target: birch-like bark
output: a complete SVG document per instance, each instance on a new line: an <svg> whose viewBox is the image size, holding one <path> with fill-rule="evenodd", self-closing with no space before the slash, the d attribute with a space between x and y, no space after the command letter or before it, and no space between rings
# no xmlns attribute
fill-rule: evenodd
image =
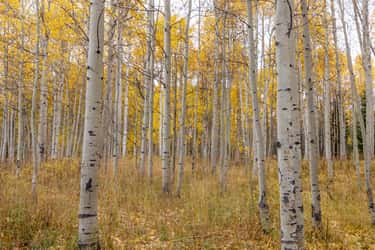
<svg viewBox="0 0 375 250"><path fill-rule="evenodd" d="M103 74L103 67L104 19L104 0L91 0L90 5L89 40L86 97L84 131L83 138L81 168L80 195L79 218L79 231L78 244L80 249L99 249L97 204L98 182L98 171L100 159L100 155L102 151L101 138L102 127L100 123L100 114Z"/></svg>
<svg viewBox="0 0 375 250"><path fill-rule="evenodd" d="M33 165L32 178L32 196L35 202L37 201L37 180L39 164L38 160L37 151L37 140L35 124L35 115L37 107L36 103L37 99L37 91L39 79L39 72L40 60L39 56L40 52L40 23L39 10L40 12L39 4L39 0L35 0L36 6L36 36L35 68L32 96L32 103L30 121L31 138L32 158Z"/></svg>
<svg viewBox="0 0 375 250"><path fill-rule="evenodd" d="M123 129L122 148L122 155L124 158L127 154L127 149L128 123L128 107L129 109L128 100L128 85L129 71L128 66L126 66L125 77L125 84L124 103L124 114Z"/></svg>
<svg viewBox="0 0 375 250"><path fill-rule="evenodd" d="M11 111L10 109L9 124L9 149L8 158L11 163L13 163L14 159L14 155L15 149L14 151L15 137L15 129L14 131L15 125L15 113L13 109Z"/></svg>
<svg viewBox="0 0 375 250"><path fill-rule="evenodd" d="M252 0L247 0L248 30L248 35L249 49L248 53L249 63L249 68L250 90L252 102L253 120L253 125L255 129L255 143L257 148L256 151L256 162L258 170L258 178L259 198L258 203L261 221L263 230L267 233L270 229L269 208L267 203L266 194L266 182L265 165L264 138L262 132L258 99L257 90L257 81L255 56L255 47L253 34L254 34L252 6Z"/></svg>
<svg viewBox="0 0 375 250"><path fill-rule="evenodd" d="M352 100L353 104L351 105L352 109L352 125L353 147L353 156L354 164L356 168L357 180L358 185L360 185L360 165L358 148L357 129L358 119L360 124L362 137L363 139L365 135L364 127L364 123L362 113L360 110L360 104L358 95L356 87L354 71L352 63L352 59L348 36L346 26L344 15L344 7L343 3L339 0L339 6L341 17L341 21L343 28L344 37L346 50L346 55L351 87Z"/></svg>
<svg viewBox="0 0 375 250"><path fill-rule="evenodd" d="M331 106L331 99L330 88L331 90L330 83L331 85L330 78L330 70L328 54L329 38L328 26L327 15L327 5L325 0L324 4L323 23L325 28L324 55L324 96L324 146L325 156L327 164L328 174L328 181L331 182L333 181L334 174L332 158L331 147Z"/></svg>
<svg viewBox="0 0 375 250"><path fill-rule="evenodd" d="M23 73L24 69L24 65L23 52L20 56L21 60L20 61L19 68L18 91L18 122L17 141L16 174L17 178L20 174L23 157L22 152L23 154L23 128L24 124L23 119L23 111L24 113L23 104L23 85L24 77ZM22 51L25 45L24 24L24 0L20 0L21 6L21 41L21 49Z"/></svg>
<svg viewBox="0 0 375 250"><path fill-rule="evenodd" d="M164 63L164 75L165 73L163 89L164 94L163 107L164 116L162 127L163 125L163 136L162 159L162 189L164 193L170 193L170 130L170 93L171 71L171 41L170 8L170 0L164 0Z"/></svg>
<svg viewBox="0 0 375 250"><path fill-rule="evenodd" d="M61 66L61 70L59 71L61 79L58 82L56 88L56 104L53 125L52 137L53 135L51 154L51 159L56 160L58 157L59 152L60 148L59 145L59 141L61 126L62 108L62 104L64 89L64 72L62 64ZM62 45L62 50L64 50L63 47ZM63 64L63 62L60 63Z"/></svg>
<svg viewBox="0 0 375 250"><path fill-rule="evenodd" d="M39 119L38 142L38 152L39 162L45 161L47 157L46 142L47 144L47 130L48 126L47 122L48 102L48 97L47 74L48 42L48 37L44 37L41 42L43 60L42 61L42 67L40 87L40 106Z"/></svg>
<svg viewBox="0 0 375 250"><path fill-rule="evenodd" d="M104 101L104 105L102 116L102 125L107 124L103 129L103 140L104 144L103 153L106 155L103 155L106 160L111 151L111 146L112 142L111 138L113 129L112 110L112 95L113 73L113 62L115 57L114 52L114 42L113 42L115 34L115 28L116 24L113 13L109 16L108 25L108 35L107 68L106 85L105 89L106 89ZM114 13L116 6L116 0L110 0L110 11Z"/></svg>
<svg viewBox="0 0 375 250"><path fill-rule="evenodd" d="M344 113L343 101L342 88L342 84L341 67L339 57L339 51L337 41L337 33L336 20L335 11L334 0L331 0L331 7L332 23L332 27L333 37L335 49L336 71L337 82L338 98L337 102L338 102L339 127L339 139L340 159L345 161L346 157L346 129Z"/></svg>
<svg viewBox="0 0 375 250"><path fill-rule="evenodd" d="M300 146L301 142L299 125L298 88L295 61L295 51L296 47L295 40L295 27L293 26L294 10L294 0L278 0L276 6L276 53L278 89L277 94L277 154L279 171L280 193L280 209L281 231L281 249L303 249L303 220L300 220L303 213L303 208L301 200L300 174L301 160Z"/></svg>
<svg viewBox="0 0 375 250"><path fill-rule="evenodd" d="M149 101L149 123L148 127L149 127L147 139L148 143L147 149L148 153L147 163L148 169L148 177L151 179L153 175L153 117L154 93L154 58L155 40L154 17L154 0L149 0L148 5L149 10L148 11L148 37L149 55L150 57L148 61L148 68L150 94Z"/></svg>
<svg viewBox="0 0 375 250"><path fill-rule="evenodd" d="M219 96L218 91L219 93L219 70L218 72L219 64L219 19L217 1L214 1L215 23L215 35L214 62L215 66L214 73L213 96L212 113L212 118L211 141L211 150L210 161L211 173L214 174L216 170L218 150L218 145L219 127L218 120L219 116L218 114Z"/></svg>
<svg viewBox="0 0 375 250"><path fill-rule="evenodd" d="M312 218L312 225L315 227L321 227L321 217L320 194L319 182L318 161L319 157L318 153L317 136L317 132L315 124L316 112L314 102L314 83L312 53L309 24L308 8L306 0L301 0L301 6L303 22L303 33L304 53L305 89L307 100L307 110L306 114L307 118L307 131L308 143L305 147L308 145L308 157L310 169L310 180L311 196Z"/></svg>
<svg viewBox="0 0 375 250"><path fill-rule="evenodd" d="M117 33L116 56L117 63L116 72L116 87L115 91L114 114L114 128L113 139L114 143L113 148L113 173L115 177L117 176L118 164L120 153L120 135L121 113L121 104L122 97L121 99L122 87L122 62L121 57L122 35L122 27L120 18L122 17L120 9L117 10L119 14L117 18Z"/></svg>
<svg viewBox="0 0 375 250"><path fill-rule="evenodd" d="M76 155L77 150L79 143L80 133L81 115L82 98L83 92L83 88L81 88L80 91L78 105L76 117L75 119L76 121L74 128L73 141L72 155Z"/></svg>
<svg viewBox="0 0 375 250"><path fill-rule="evenodd" d="M181 192L183 178L184 170L184 159L185 151L184 153L185 145L185 125L186 103L186 92L188 77L188 73L189 51L189 33L190 23L192 4L192 0L188 0L188 14L186 20L185 32L184 51L184 63L183 78L181 106L181 112L179 124L179 134L178 147L177 145L178 151L178 175L176 195L179 197Z"/></svg>
<svg viewBox="0 0 375 250"><path fill-rule="evenodd" d="M362 0L362 13L363 23L362 21L363 31L362 33L363 37L363 52L362 56L363 60L363 67L365 75L366 91L366 141L364 149L365 159L365 176L366 190L368 202L368 206L370 213L371 219L371 223L375 225L375 209L374 205L372 188L371 177L371 173L372 161L374 153L374 108L373 97L374 99L373 90L372 74L371 51L371 44L369 26L369 0Z"/></svg>

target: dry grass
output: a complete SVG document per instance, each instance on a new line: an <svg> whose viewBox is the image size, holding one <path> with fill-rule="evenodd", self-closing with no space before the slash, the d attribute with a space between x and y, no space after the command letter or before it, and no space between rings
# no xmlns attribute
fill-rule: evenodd
<svg viewBox="0 0 375 250"><path fill-rule="evenodd" d="M206 173L203 162L193 176L187 168L182 197L178 198L172 195L168 197L161 194L159 163L155 158L155 177L152 183L137 177L133 160L122 161L117 183L112 178L109 170L106 175L103 167L100 176L101 180L99 206L100 237L102 248L109 249L279 249L279 218L278 205L279 200L276 162L271 161L267 163L269 193L268 198L274 230L266 236L261 230L257 212L257 196L256 177L249 183L249 174L241 167L232 167L229 172L228 181L228 190L224 194L220 194L217 178ZM74 249L76 245L77 233L79 190L79 178L78 161L47 162L41 167L38 190L39 196L37 205L33 205L30 194L31 184L31 173L30 166L25 167L20 178L16 178L8 165L0 168L0 249L28 248L43 249L49 248L62 249ZM309 188L307 165L305 163L303 172L305 215L305 236L307 249L375 249L375 228L369 224L369 218L364 191L360 191L356 185L355 172L349 162L336 162L336 179L328 196L326 185L325 170L323 164L321 174L322 204L324 225L320 232L312 233L310 221Z"/></svg>

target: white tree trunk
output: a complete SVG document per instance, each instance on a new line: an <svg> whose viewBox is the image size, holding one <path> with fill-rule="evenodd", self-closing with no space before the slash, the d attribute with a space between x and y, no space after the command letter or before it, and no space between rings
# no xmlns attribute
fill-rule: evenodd
<svg viewBox="0 0 375 250"><path fill-rule="evenodd" d="M254 27L253 27L252 0L247 0L248 29L248 33L249 51L248 50L249 66L250 90L252 102L253 120L253 125L255 129L256 159L255 157L258 170L258 176L259 198L258 203L262 225L263 230L267 233L270 229L269 212L266 196L266 179L265 168L264 137L262 133L262 129L261 125L260 114L257 91L257 80L255 56L255 46L253 34Z"/></svg>
<svg viewBox="0 0 375 250"><path fill-rule="evenodd" d="M214 57L214 62L215 66L214 73L213 96L212 111L212 118L211 141L211 151L210 160L211 174L215 174L217 162L218 152L218 147L219 125L218 120L219 116L218 112L219 98L219 59L219 21L217 1L214 1L215 15L215 34Z"/></svg>
<svg viewBox="0 0 375 250"><path fill-rule="evenodd" d="M20 173L21 167L21 163L23 159L23 140L24 142L23 133L24 135L23 126L24 128L23 115L24 110L23 107L23 88L24 74L23 76L24 67L23 52L20 56L21 60L19 66L18 92L18 121L17 144L17 148L16 171L16 176L18 177ZM21 19L21 49L25 48L24 47L25 42L24 27L24 21L25 20ZM21 14L23 17L24 11L24 2L25 1L21 0Z"/></svg>
<svg viewBox="0 0 375 250"><path fill-rule="evenodd" d="M328 181L331 182L333 181L334 174L332 158L331 147L331 101L330 86L331 82L330 81L330 73L328 53L329 39L328 24L326 14L327 16L327 11L326 0L324 6L323 23L325 28L324 55L324 95L324 146L325 156L327 164L328 174Z"/></svg>
<svg viewBox="0 0 375 250"><path fill-rule="evenodd" d="M61 78L58 82L56 88L56 101L54 113L53 127L52 136L53 136L52 143L51 155L51 159L56 160L58 157L59 151L60 149L59 144L60 132L61 128L62 108L62 104L64 89L64 67L62 66L63 62L62 60L61 63L61 70L57 73L59 73ZM62 50L64 50L64 48L62 45Z"/></svg>
<svg viewBox="0 0 375 250"><path fill-rule="evenodd" d="M40 89L40 105L39 120L38 143L38 152L39 162L45 161L47 156L46 144L47 136L47 130L48 126L47 122L48 102L48 97L47 74L47 64L48 42L48 38L44 37L41 42L43 59L42 63L42 67Z"/></svg>
<svg viewBox="0 0 375 250"><path fill-rule="evenodd" d="M107 125L103 128L104 134L103 132L104 149L103 147L104 158L107 159L111 151L113 126L112 113L112 96L113 72L114 50L114 42L113 42L115 34L115 25L116 25L113 14L109 16L108 25L109 30L108 31L108 41L107 64L106 91L106 95L104 101L104 107L102 115L102 123ZM114 12L116 7L115 4L115 0L110 0L110 3L109 3L111 11Z"/></svg>
<svg viewBox="0 0 375 250"><path fill-rule="evenodd" d="M163 137L162 160L162 189L164 193L170 193L170 93L171 71L171 41L170 8L170 0L164 0L164 63L164 75L165 73L163 89L164 95L163 106L164 116L162 127L163 125Z"/></svg>
<svg viewBox="0 0 375 250"><path fill-rule="evenodd" d="M363 68L365 72L366 94L366 141L364 149L365 159L365 176L366 190L368 201L368 206L370 211L371 221L372 224L375 224L375 210L372 191L371 175L372 161L374 153L374 108L373 97L374 99L373 90L372 74L371 51L371 44L369 26L369 0L363 0L362 3L363 33L362 31L363 39L363 52L362 56Z"/></svg>
<svg viewBox="0 0 375 250"><path fill-rule="evenodd" d="M188 14L186 20L185 32L184 51L184 63L183 80L181 102L181 113L179 123L179 136L177 150L178 148L178 175L176 195L179 197L181 192L183 178L184 170L184 158L185 154L184 150L185 146L185 126L186 104L186 92L188 77L188 73L189 51L189 35L190 21L192 4L192 0L188 0Z"/></svg>
<svg viewBox="0 0 375 250"><path fill-rule="evenodd" d="M357 179L358 185L360 182L360 165L358 149L357 129L358 119L360 124L362 137L363 139L365 135L364 127L364 123L362 113L360 110L360 105L359 98L357 92L355 80L354 69L353 69L351 52L349 42L344 15L344 5L340 0L339 3L341 18L341 22L343 26L343 30L346 50L346 54L347 62L349 73L351 86L352 102L353 102L352 107L352 118L353 148L353 156L354 164L356 167Z"/></svg>
<svg viewBox="0 0 375 250"><path fill-rule="evenodd" d="M31 137L32 159L33 164L32 179L32 196L35 202L37 199L37 180L39 164L38 160L37 151L37 140L35 124L35 115L37 107L36 103L37 99L37 91L39 79L39 66L40 62L39 58L40 50L40 43L39 45L40 37L40 29L39 6L39 0L35 0L36 6L36 15L37 19L36 24L36 34L37 38L36 42L35 63L35 69L33 87L32 98L32 102L30 122Z"/></svg>
<svg viewBox="0 0 375 250"><path fill-rule="evenodd" d="M315 227L320 227L321 225L320 191L319 185L318 160L319 160L317 139L317 132L315 124L316 116L316 111L314 103L314 78L312 70L313 70L312 51L310 37L309 23L308 8L306 0L301 0L301 5L303 21L303 31L304 53L305 89L307 100L307 110L306 114L307 118L307 132L306 136L308 139L305 147L308 147L308 156L310 168L310 180L311 196L312 218L312 225Z"/></svg>
<svg viewBox="0 0 375 250"><path fill-rule="evenodd" d="M101 141L102 126L100 120L101 116L100 112L103 75L103 45L104 41L103 37L104 23L104 0L91 0L90 5L89 38L88 65L87 68L87 82L86 93L85 116L82 150L81 169L80 194L79 219L79 233L78 244L80 249L99 249L98 230L97 200L98 184L98 171L102 146Z"/></svg>
<svg viewBox="0 0 375 250"><path fill-rule="evenodd" d="M126 67L125 84L124 103L124 114L123 129L122 148L122 155L124 158L127 154L127 144L128 126L128 80L129 70L127 65Z"/></svg>
<svg viewBox="0 0 375 250"><path fill-rule="evenodd" d="M120 154L120 135L121 113L121 108L122 102L121 104L122 97L121 99L122 89L122 62L121 57L122 35L122 27L120 17L121 19L121 11L118 9L119 14L117 18L117 48L116 54L117 52L116 59L117 59L116 78L115 100L114 107L114 129L113 138L114 142L113 149L113 173L116 178L118 167L118 162Z"/></svg>
<svg viewBox="0 0 375 250"><path fill-rule="evenodd" d="M342 86L341 67L339 59L339 51L337 43L337 35L336 20L335 11L334 0L331 0L331 7L332 23L332 27L333 37L335 49L336 71L338 94L338 104L339 126L339 135L340 155L340 159L345 161L346 157L346 129L343 104Z"/></svg>
<svg viewBox="0 0 375 250"><path fill-rule="evenodd" d="M281 249L299 249L303 248L303 219L301 220L303 209L301 197L300 176L301 159L300 144L299 112L298 101L299 100L295 61L295 27L293 26L294 10L294 0L278 0L276 7L276 51L277 73L278 90L277 95L277 152L279 172L280 192L280 209L281 231Z"/></svg>
<svg viewBox="0 0 375 250"><path fill-rule="evenodd" d="M148 37L149 55L150 57L148 61L148 68L147 68L149 76L150 93L149 102L149 119L148 143L147 149L148 153L147 163L148 167L148 177L151 179L153 175L153 117L154 93L154 56L155 40L154 17L154 0L149 0L148 7L149 8L148 13Z"/></svg>

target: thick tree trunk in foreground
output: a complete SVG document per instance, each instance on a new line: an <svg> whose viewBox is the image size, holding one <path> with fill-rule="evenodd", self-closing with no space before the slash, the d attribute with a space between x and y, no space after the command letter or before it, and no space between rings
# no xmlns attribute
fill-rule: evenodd
<svg viewBox="0 0 375 250"><path fill-rule="evenodd" d="M281 249L286 250L299 249L303 248L303 209L301 197L301 182L300 178L301 156L300 147L301 143L299 123L298 88L295 64L295 27L293 27L294 7L294 0L278 0L276 7L276 51L277 73L278 90L277 91L277 152L279 172L280 192L280 209L281 231Z"/></svg>
<svg viewBox="0 0 375 250"><path fill-rule="evenodd" d="M103 49L104 9L104 0L91 0L90 5L89 45L88 57L85 117L82 151L81 170L80 197L79 218L79 233L78 244L81 249L99 249L98 232L97 200L98 184L98 172L101 150L101 137L102 129L100 120L101 116L100 112L103 76Z"/></svg>

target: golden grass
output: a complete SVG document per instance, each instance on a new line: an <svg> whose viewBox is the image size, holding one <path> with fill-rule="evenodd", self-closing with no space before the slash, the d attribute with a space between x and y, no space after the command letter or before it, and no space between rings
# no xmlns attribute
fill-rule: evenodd
<svg viewBox="0 0 375 250"><path fill-rule="evenodd" d="M196 172L192 174L187 162L185 180L181 199L172 195L168 197L161 193L160 163L155 159L155 176L152 183L137 177L133 160L121 160L119 175L116 183L111 176L110 166L106 175L104 167L100 170L100 189L99 206L100 240L102 249L279 249L279 199L276 161L270 160L267 165L268 181L268 198L272 219L273 229L270 234L264 235L261 230L257 209L257 190L255 177L250 181L250 175L243 167L237 166L230 169L228 179L228 190L223 194L219 192L218 177L209 175L202 162ZM0 171L0 249L28 248L41 249L51 248L58 249L76 249L77 233L79 190L79 166L77 161L65 160L45 163L40 170L37 205L33 205L30 192L31 186L31 166L25 166L21 176L17 180L10 166L1 166ZM311 211L307 163L304 163L303 172L305 215L305 235L307 249L375 249L375 227L369 224L369 218L364 191L358 190L354 170L349 162L335 162L336 177L329 196L326 187L325 167L322 163L321 180L323 227L320 232L312 233L310 219Z"/></svg>

